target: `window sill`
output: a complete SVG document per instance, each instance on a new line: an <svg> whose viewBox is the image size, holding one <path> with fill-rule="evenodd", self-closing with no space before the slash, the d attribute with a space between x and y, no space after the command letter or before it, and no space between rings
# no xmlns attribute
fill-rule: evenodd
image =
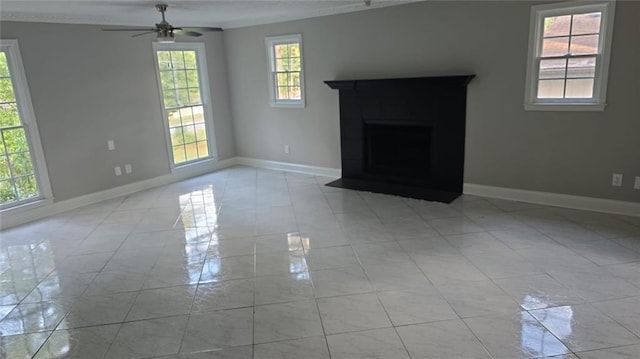
<svg viewBox="0 0 640 359"><path fill-rule="evenodd" d="M217 159L213 156L211 156L206 158L178 165L174 165L171 170L172 173L176 173L180 174L185 173L193 173L201 171L203 169L207 169L213 166L217 163Z"/></svg>
<svg viewBox="0 0 640 359"><path fill-rule="evenodd" d="M303 102L270 102L270 106L274 108L305 108L305 103Z"/></svg>
<svg viewBox="0 0 640 359"><path fill-rule="evenodd" d="M9 207L0 210L0 216L8 216L28 211L53 204L53 198L45 198L29 202Z"/></svg>
<svg viewBox="0 0 640 359"><path fill-rule="evenodd" d="M605 110L606 104L580 103L569 103L565 104L557 103L532 103L524 104L525 111L573 111L578 112L582 111L595 112L602 112Z"/></svg>

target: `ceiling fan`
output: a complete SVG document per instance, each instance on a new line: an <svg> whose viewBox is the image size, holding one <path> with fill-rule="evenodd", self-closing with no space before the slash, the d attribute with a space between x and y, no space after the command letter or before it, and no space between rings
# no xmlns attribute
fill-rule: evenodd
<svg viewBox="0 0 640 359"><path fill-rule="evenodd" d="M219 32L224 30L218 27L174 27L165 20L165 13L168 7L167 4L156 4L155 7L161 14L163 20L155 25L155 28L118 28L102 29L102 31L142 31L138 34L132 35L132 37L137 37L153 33L157 33L157 38L159 42L175 42L175 35L182 36L198 37L203 35L201 32Z"/></svg>

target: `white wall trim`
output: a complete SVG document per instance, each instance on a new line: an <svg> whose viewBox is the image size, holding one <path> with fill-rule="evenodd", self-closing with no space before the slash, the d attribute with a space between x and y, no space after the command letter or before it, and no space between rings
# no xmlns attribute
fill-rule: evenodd
<svg viewBox="0 0 640 359"><path fill-rule="evenodd" d="M555 193L534 191L518 189L499 187L468 183L464 183L463 190L464 194L518 201L544 205L601 212L640 217L640 203L579 196Z"/></svg>
<svg viewBox="0 0 640 359"><path fill-rule="evenodd" d="M76 197L70 199L43 205L26 211L19 211L12 213L4 213L0 215L0 229L4 229L54 215L77 208L141 191L209 173L213 171L233 166L237 164L236 157L215 162L210 161L178 170L168 174L92 193Z"/></svg>
<svg viewBox="0 0 640 359"><path fill-rule="evenodd" d="M283 162L258 159L243 157L236 157L237 164L267 169L280 170L284 171L301 173L319 176L334 177L341 177L341 169L337 168L333 168L314 166L299 164Z"/></svg>
<svg viewBox="0 0 640 359"><path fill-rule="evenodd" d="M95 203L127 195L152 188L187 179L237 165L242 165L260 168L309 174L318 176L335 177L341 177L341 169L265 160L243 157L234 157L227 160L204 162L199 166L191 166L169 174L93 193L54 203L44 203L40 206L26 210L13 213L3 213L0 217L0 229L5 229ZM503 199L545 205L625 215L640 217L640 203L570 195L491 186L469 183L465 183L463 189L464 194Z"/></svg>

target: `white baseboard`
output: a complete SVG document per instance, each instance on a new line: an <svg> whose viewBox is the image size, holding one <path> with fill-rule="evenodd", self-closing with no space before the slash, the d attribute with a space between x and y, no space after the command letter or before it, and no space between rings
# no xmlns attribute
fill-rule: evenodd
<svg viewBox="0 0 640 359"><path fill-rule="evenodd" d="M33 221L54 215L77 208L103 201L116 198L160 186L183 180L215 171L221 169L236 165L236 158L232 158L218 161L208 161L176 169L172 173L96 192L76 197L66 200L45 204L27 209L27 207L18 211L5 211L2 215L0 222L0 229L4 229Z"/></svg>
<svg viewBox="0 0 640 359"><path fill-rule="evenodd" d="M468 183L464 183L463 190L464 194L518 201L537 204L592 211L633 216L640 216L640 203L579 196L537 191L498 187Z"/></svg>
<svg viewBox="0 0 640 359"><path fill-rule="evenodd" d="M297 164L240 157L233 158L217 161L208 161L175 169L172 173L149 179L88 194L57 202L49 200L37 204L3 212L0 219L0 229L5 229L47 217L95 203L128 195L137 192L198 176L217 170L237 165L243 165L261 168L278 170L330 177L341 177L341 170L330 168Z"/></svg>
<svg viewBox="0 0 640 359"><path fill-rule="evenodd" d="M341 169L306 165L241 157L234 157L216 162L212 161L177 169L169 174L61 201L57 202L46 201L31 208L26 207L15 211L5 211L2 215L0 221L0 229L8 228L102 201L112 199L212 172L218 170L236 165L243 165L262 168L330 177L341 177ZM468 183L464 183L463 191L466 194L545 205L633 216L640 216L640 203L620 201L553 193L498 187Z"/></svg>
<svg viewBox="0 0 640 359"><path fill-rule="evenodd" d="M341 169L322 167L291 163L266 160L242 157L236 157L237 164L261 168L301 173L319 176L334 177L341 177Z"/></svg>

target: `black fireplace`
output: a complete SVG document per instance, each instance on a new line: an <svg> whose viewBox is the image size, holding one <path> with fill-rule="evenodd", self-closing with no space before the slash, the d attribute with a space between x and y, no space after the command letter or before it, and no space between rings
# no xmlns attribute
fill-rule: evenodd
<svg viewBox="0 0 640 359"><path fill-rule="evenodd" d="M337 187L391 194L450 203L462 193L463 176L466 103L466 86L475 75L373 80L325 81L331 88L339 90L342 163L342 178L327 185Z"/></svg>

